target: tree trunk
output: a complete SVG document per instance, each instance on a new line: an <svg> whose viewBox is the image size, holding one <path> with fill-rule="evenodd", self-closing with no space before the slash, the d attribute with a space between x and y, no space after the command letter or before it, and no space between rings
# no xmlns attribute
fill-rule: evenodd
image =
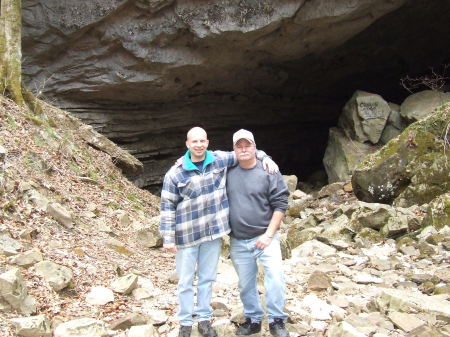
<svg viewBox="0 0 450 337"><path fill-rule="evenodd" d="M21 0L1 0L0 25L0 46L1 58L0 73L2 76L2 83L0 86L1 92L7 91L15 102L20 105L26 105L22 94L21 77L21 6Z"/></svg>

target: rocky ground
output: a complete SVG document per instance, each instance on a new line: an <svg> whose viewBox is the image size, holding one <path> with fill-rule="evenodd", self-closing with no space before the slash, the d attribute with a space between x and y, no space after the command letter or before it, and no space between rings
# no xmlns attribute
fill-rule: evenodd
<svg viewBox="0 0 450 337"><path fill-rule="evenodd" d="M0 318L0 335L5 336L173 336L177 336L177 324L174 319L176 308L176 281L173 256L159 248L161 242L157 234L158 198L134 186L125 179L114 163L120 162L133 166L124 156L102 146L107 141L96 135L97 143L81 132L83 125L62 111L47 106L43 115L32 115L1 97L0 108ZM290 207L281 233L287 284L287 311L290 317L287 324L292 336L366 337L421 337L450 336L450 223L422 230L421 223L429 209L425 206L404 208L360 202L354 197L351 184L337 183L307 194L295 189L296 177L285 177L291 189ZM227 256L226 242L213 297L214 323L221 336L234 336L235 324L242 319L237 286L237 277ZM260 336L270 336L266 323ZM200 336L194 328L193 336ZM260 281L262 298L264 290Z"/></svg>

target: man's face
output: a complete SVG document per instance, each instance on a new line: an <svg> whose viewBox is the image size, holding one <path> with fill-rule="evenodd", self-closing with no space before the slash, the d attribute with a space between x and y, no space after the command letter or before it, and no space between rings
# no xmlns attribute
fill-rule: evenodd
<svg viewBox="0 0 450 337"><path fill-rule="evenodd" d="M254 160L256 157L256 149L255 144L246 139L241 139L234 145L234 150L238 160L241 161L245 161Z"/></svg>
<svg viewBox="0 0 450 337"><path fill-rule="evenodd" d="M186 142L186 147L190 150L191 154L191 160L195 161L199 161L204 159L206 150L207 150L209 143L206 133L200 129L189 133Z"/></svg>

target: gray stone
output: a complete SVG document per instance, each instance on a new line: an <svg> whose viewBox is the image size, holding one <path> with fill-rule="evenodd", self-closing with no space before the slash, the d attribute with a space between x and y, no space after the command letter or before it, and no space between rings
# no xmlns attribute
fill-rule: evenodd
<svg viewBox="0 0 450 337"><path fill-rule="evenodd" d="M294 175L283 175L283 178L286 183L288 187L289 192L292 193L296 190L298 181L298 178Z"/></svg>
<svg viewBox="0 0 450 337"><path fill-rule="evenodd" d="M390 218L396 216L395 210L391 206L377 203L371 203L359 202L360 209L355 211L352 215L351 220L356 228L366 227L374 229L381 229L387 222Z"/></svg>
<svg viewBox="0 0 450 337"><path fill-rule="evenodd" d="M309 195L302 199L295 199L289 200L288 207L286 214L291 216L298 217L300 212L304 210L306 208L313 202L313 198Z"/></svg>
<svg viewBox="0 0 450 337"><path fill-rule="evenodd" d="M152 306L145 304L142 307L142 311L149 317L152 322L153 325L158 326L163 324L166 323L169 318L165 310L155 309L152 304Z"/></svg>
<svg viewBox="0 0 450 337"><path fill-rule="evenodd" d="M387 125L390 125L401 131L402 130L406 127L406 123L400 113L400 105L394 103L388 102L391 111L389 115Z"/></svg>
<svg viewBox="0 0 450 337"><path fill-rule="evenodd" d="M74 225L74 223L71 212L69 212L66 208L61 205L57 203L49 203L47 206L47 212L59 223L64 226L68 228L72 228Z"/></svg>
<svg viewBox="0 0 450 337"><path fill-rule="evenodd" d="M10 262L19 266L26 267L32 266L33 265L43 260L43 258L41 253L38 248L34 248L32 249L27 251L10 258Z"/></svg>
<svg viewBox="0 0 450 337"><path fill-rule="evenodd" d="M301 199L306 198L308 194L300 190L294 190L296 191L292 192L292 198L295 199Z"/></svg>
<svg viewBox="0 0 450 337"><path fill-rule="evenodd" d="M338 191L342 191L345 184L344 182L337 182L325 186L321 188L317 195L318 198L323 198L329 196L338 192Z"/></svg>
<svg viewBox="0 0 450 337"><path fill-rule="evenodd" d="M450 93L446 93L438 91L430 90L426 90L419 92L415 93L407 97L401 105L400 110L401 115L408 121L413 122L423 119L427 116L431 114L435 109L441 106L445 103L450 101Z"/></svg>
<svg viewBox="0 0 450 337"><path fill-rule="evenodd" d="M444 266L444 267L438 269L434 272L434 276L438 278L443 282L448 283L450 284L450 269Z"/></svg>
<svg viewBox="0 0 450 337"><path fill-rule="evenodd" d="M312 240L304 243L292 250L292 257L305 257L319 255L317 256L327 257L332 256L336 254L336 249L327 245L316 240Z"/></svg>
<svg viewBox="0 0 450 337"><path fill-rule="evenodd" d="M324 226L324 230L319 234L317 235L317 239L332 244L330 243L334 241L341 240L348 243L352 241L352 238L355 233L351 227L350 222L348 218L344 213L342 215L333 220L330 224Z"/></svg>
<svg viewBox="0 0 450 337"><path fill-rule="evenodd" d="M330 337L368 337L367 335L359 331L354 327L348 323L344 321L330 327L330 328L327 335Z"/></svg>
<svg viewBox="0 0 450 337"><path fill-rule="evenodd" d="M399 130L393 126L391 125L386 125L386 126L384 129L381 137L380 140L382 144L386 144L392 139L396 137L401 134L401 130Z"/></svg>
<svg viewBox="0 0 450 337"><path fill-rule="evenodd" d="M388 104L381 96L362 91L356 91L351 98L345 105L338 124L347 134L351 135L352 139L362 142L369 141L373 144L378 143L392 108Z"/></svg>
<svg viewBox="0 0 450 337"><path fill-rule="evenodd" d="M424 325L426 323L420 319L415 315L400 312L394 311L388 314L389 319L393 322L394 325L406 332L409 332Z"/></svg>
<svg viewBox="0 0 450 337"><path fill-rule="evenodd" d="M447 320L450 319L450 303L447 301L437 297L429 296L415 292L406 290L394 289L383 289L381 295L376 299L379 307L395 311L408 312L412 310L412 309L438 316Z"/></svg>
<svg viewBox="0 0 450 337"><path fill-rule="evenodd" d="M22 277L18 268L14 268L0 275L0 297L4 299L11 307L17 310L26 315L36 312L36 302L33 297L29 296L24 282Z"/></svg>
<svg viewBox="0 0 450 337"><path fill-rule="evenodd" d="M139 244L145 247L151 248L154 247L161 247L163 243L159 230L160 219L159 215L154 217L150 218L146 224L136 232L136 239Z"/></svg>
<svg viewBox="0 0 450 337"><path fill-rule="evenodd" d="M141 314L135 313L131 313L127 315L115 320L109 325L109 329L114 330L124 330L128 329L133 326L138 325L144 325L149 322L149 317L146 316Z"/></svg>
<svg viewBox="0 0 450 337"><path fill-rule="evenodd" d="M408 225L408 219L406 215L397 215L396 217L392 217L388 219L387 223L381 230L381 232L385 237L390 238L399 236L399 235L407 233L409 228Z"/></svg>
<svg viewBox="0 0 450 337"><path fill-rule="evenodd" d="M35 265L35 269L37 273L43 277L46 282L56 291L62 290L71 284L73 277L73 273L71 269L65 266L60 265L55 263L51 261L46 260L40 262Z"/></svg>
<svg viewBox="0 0 450 337"><path fill-rule="evenodd" d="M22 244L19 242L11 238L9 234L0 234L0 253L5 255L8 256L16 255L22 248Z"/></svg>
<svg viewBox="0 0 450 337"><path fill-rule="evenodd" d="M103 322L92 318L82 318L69 321L58 325L54 331L54 337L105 337L109 335L107 330Z"/></svg>
<svg viewBox="0 0 450 337"><path fill-rule="evenodd" d="M52 335L50 324L45 315L40 315L36 316L27 317L19 318L14 318L9 321L14 325L17 335L27 337L51 337Z"/></svg>
<svg viewBox="0 0 450 337"><path fill-rule="evenodd" d="M132 293L133 297L137 300L141 300L150 298L154 296L152 291L149 290L144 288L137 288L132 291Z"/></svg>
<svg viewBox="0 0 450 337"><path fill-rule="evenodd" d="M326 273L319 271L315 270L310 276L307 283L308 285L308 289L310 290L317 291L325 290L331 287L331 279Z"/></svg>
<svg viewBox="0 0 450 337"><path fill-rule="evenodd" d="M307 228L302 230L298 230L294 227L293 227L287 232L286 239L291 249L291 250L297 247L307 241L315 239L317 236L322 230L321 228Z"/></svg>
<svg viewBox="0 0 450 337"><path fill-rule="evenodd" d="M356 242L361 242L363 246L365 246L372 243L378 243L383 241L384 239L383 235L378 231L371 228L365 227L367 228L363 228L355 235L354 240Z"/></svg>
<svg viewBox="0 0 450 337"><path fill-rule="evenodd" d="M86 296L86 300L89 304L98 305L104 305L110 302L114 302L114 296L113 291L105 287L99 286L95 286L97 287L92 287L90 291Z"/></svg>
<svg viewBox="0 0 450 337"><path fill-rule="evenodd" d="M380 149L376 146L370 145L364 143L349 139L341 129L335 128L330 128L328 142L323 159L323 163L327 174L329 183L348 181L359 163L369 154L374 152Z"/></svg>
<svg viewBox="0 0 450 337"><path fill-rule="evenodd" d="M151 325L139 325L135 326L132 326L129 330L127 334L127 337L151 337L155 336L155 330L153 326Z"/></svg>
<svg viewBox="0 0 450 337"><path fill-rule="evenodd" d="M25 198L33 204L40 210L42 210L46 211L49 203L50 201L42 194L35 189L31 188L25 192Z"/></svg>
<svg viewBox="0 0 450 337"><path fill-rule="evenodd" d="M137 286L138 280L138 276L134 274L129 274L119 278L112 282L111 286L114 292L115 292L123 294L130 294Z"/></svg>

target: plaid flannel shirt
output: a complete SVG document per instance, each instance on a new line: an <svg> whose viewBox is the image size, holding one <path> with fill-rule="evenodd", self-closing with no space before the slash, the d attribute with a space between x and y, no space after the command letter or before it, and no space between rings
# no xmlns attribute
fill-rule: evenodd
<svg viewBox="0 0 450 337"><path fill-rule="evenodd" d="M190 152L186 151L181 164L176 164L166 173L161 194L161 215L160 232L165 244L175 244L180 248L192 246L224 236L230 232L229 219L229 206L226 191L226 178L227 168L237 164L237 160L233 152L214 151L214 152L207 151L202 171L195 166L190 159Z"/></svg>

